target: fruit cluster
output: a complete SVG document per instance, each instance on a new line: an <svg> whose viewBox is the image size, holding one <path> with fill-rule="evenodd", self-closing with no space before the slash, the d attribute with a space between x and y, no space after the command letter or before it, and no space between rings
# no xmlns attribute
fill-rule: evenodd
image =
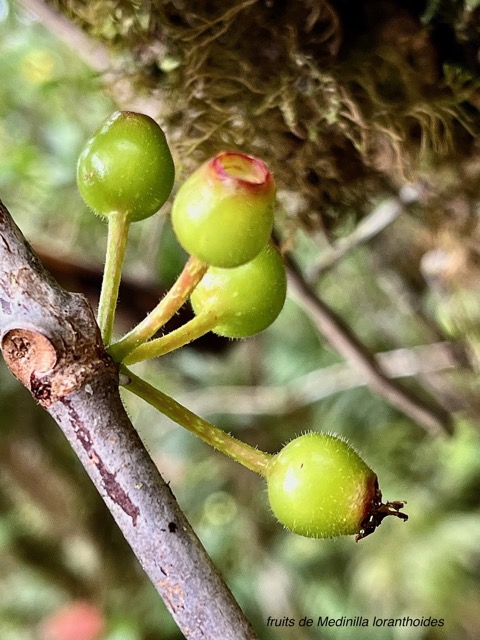
<svg viewBox="0 0 480 640"><path fill-rule="evenodd" d="M109 226L106 263L98 314L99 326L111 356L120 363L128 381L128 388L205 441L266 479L271 508L278 520L292 531L308 537L331 537L354 534L358 540L373 532L385 516L393 515L406 520L407 516L400 512L403 502L383 503L376 476L349 444L336 436L319 433L310 433L294 439L276 455L264 453L238 440L197 416L126 369L125 365L161 355L180 347L210 330L229 338L242 338L254 335L268 327L279 315L286 298L286 274L281 254L271 242L275 201L275 185L272 175L262 160L239 152L223 152L203 164L178 189L172 205L172 225L179 242L191 256L174 286L144 320L116 343L110 344L122 265L129 225L153 215L168 199L174 183L174 164L164 133L155 121L146 115L130 112L116 112L101 125L84 146L78 162L77 179L81 195L93 211L107 218ZM157 339L151 338L189 298L195 317L180 328Z"/></svg>

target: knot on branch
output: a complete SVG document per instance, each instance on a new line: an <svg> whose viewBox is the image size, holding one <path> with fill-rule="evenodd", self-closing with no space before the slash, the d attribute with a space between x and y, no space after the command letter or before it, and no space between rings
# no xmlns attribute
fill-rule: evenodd
<svg viewBox="0 0 480 640"><path fill-rule="evenodd" d="M57 356L56 351L52 343L44 336L40 333L24 329L14 329L7 332L3 338L1 347L6 364L12 372L27 388L31 388L32 382L32 378L52 370L55 366L57 362Z"/></svg>
<svg viewBox="0 0 480 640"><path fill-rule="evenodd" d="M47 408L80 388L102 376L111 379L118 387L118 366L105 351L92 308L84 296L66 291L57 284L34 255L13 221L7 209L0 201L0 346L6 363L12 372L32 394L41 405Z"/></svg>
<svg viewBox="0 0 480 640"><path fill-rule="evenodd" d="M100 343L88 344L82 344L81 349L74 351L68 350L64 351L55 346L53 342L41 333L30 329L14 328L4 334L1 344L1 349L5 362L15 377L31 392L33 396L42 406L47 407L62 399L85 384L101 371L103 375L118 376L117 367L105 351Z"/></svg>

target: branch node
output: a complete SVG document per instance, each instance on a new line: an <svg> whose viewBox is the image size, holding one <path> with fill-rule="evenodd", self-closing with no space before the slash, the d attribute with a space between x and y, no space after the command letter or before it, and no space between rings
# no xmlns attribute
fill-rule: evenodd
<svg viewBox="0 0 480 640"><path fill-rule="evenodd" d="M56 350L50 340L40 333L35 331L17 328L7 332L3 338L1 348L6 363L17 379L34 393L33 387L38 375L53 370L58 360Z"/></svg>

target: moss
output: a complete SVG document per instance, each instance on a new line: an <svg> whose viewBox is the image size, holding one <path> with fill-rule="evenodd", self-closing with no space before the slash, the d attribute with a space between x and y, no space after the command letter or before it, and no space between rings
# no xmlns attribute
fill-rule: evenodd
<svg viewBox="0 0 480 640"><path fill-rule="evenodd" d="M454 37L473 29L472 16L459 8L451 13L451 24L443 23L442 3L368 2L353 4L347 1L209 0L191 3L180 0L153 0L148 3L114 0L67 0L53 3L84 26L87 31L128 54L130 73L140 86L159 94L159 111L187 171L220 149L238 149L262 155L273 169L279 187L302 194L302 205L296 215L307 226L322 226L331 232L344 217L361 217L372 195L418 176L419 171L468 153L478 127L478 76L469 63L471 41L463 49ZM444 52L436 38L444 42L446 33L456 45Z"/></svg>

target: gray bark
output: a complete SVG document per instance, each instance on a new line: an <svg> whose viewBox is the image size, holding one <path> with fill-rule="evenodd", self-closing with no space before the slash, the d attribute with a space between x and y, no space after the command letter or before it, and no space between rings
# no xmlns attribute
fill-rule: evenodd
<svg viewBox="0 0 480 640"><path fill-rule="evenodd" d="M67 292L59 287L33 254L3 204L0 201L0 339L3 356L12 373L29 389L33 396L53 417L71 444L147 574L187 639L236 640L255 640L255 634L179 507L171 491L152 462L122 405L118 389L118 367L105 352L91 307L83 296Z"/></svg>

